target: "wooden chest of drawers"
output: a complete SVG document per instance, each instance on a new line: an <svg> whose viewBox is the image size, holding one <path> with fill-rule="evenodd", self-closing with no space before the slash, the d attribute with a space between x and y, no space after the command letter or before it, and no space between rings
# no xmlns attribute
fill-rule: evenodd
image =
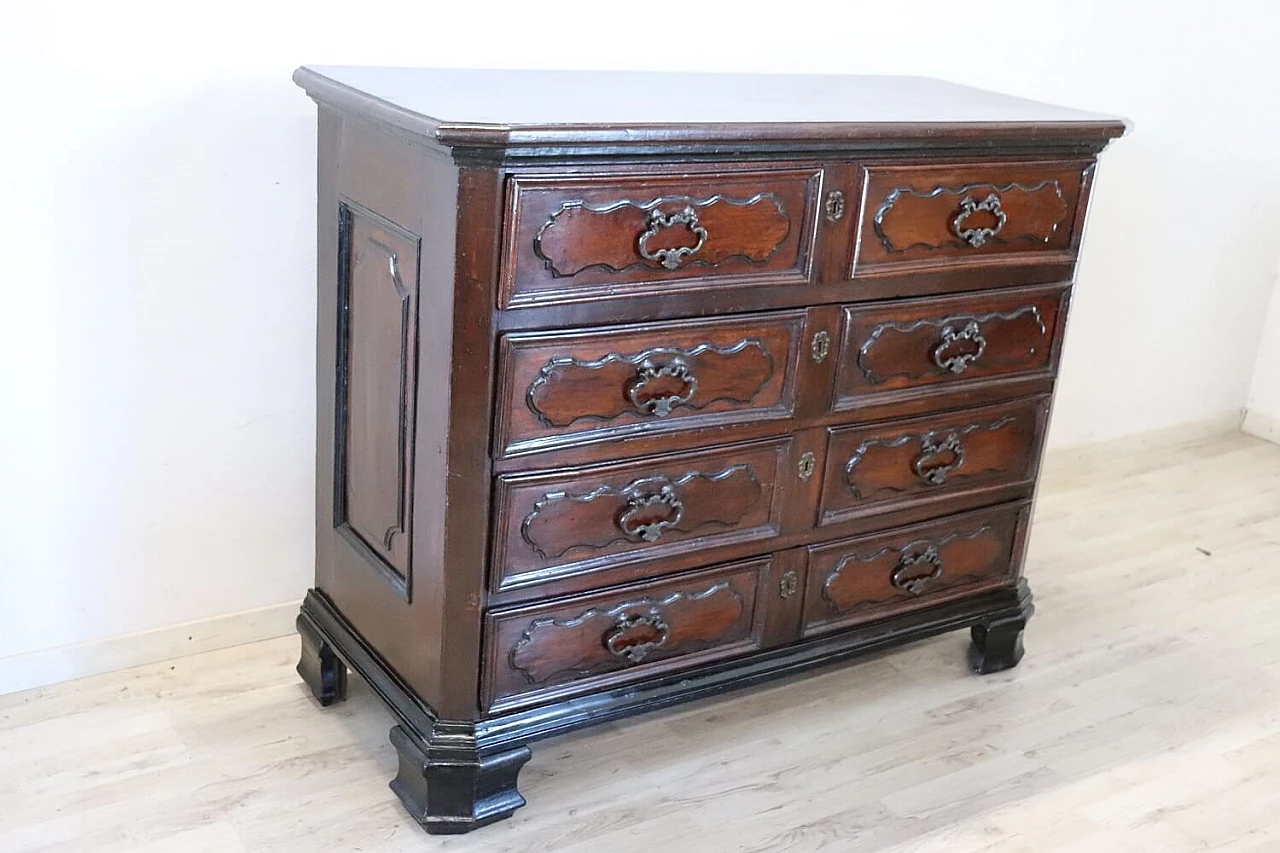
<svg viewBox="0 0 1280 853"><path fill-rule="evenodd" d="M987 673L1017 664L1031 599L1020 569L1096 154L1125 127L1117 120L918 79L481 72L303 67L294 78L319 104L317 579L301 610L301 674L324 705L344 697L348 667L361 674L399 718L391 736L402 762L392 788L429 832L466 832L523 806L515 781L534 740L953 629L972 628L972 666Z"/></svg>

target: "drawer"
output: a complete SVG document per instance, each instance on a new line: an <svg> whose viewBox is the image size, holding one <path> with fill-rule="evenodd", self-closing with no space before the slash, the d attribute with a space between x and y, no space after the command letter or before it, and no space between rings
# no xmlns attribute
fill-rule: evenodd
<svg viewBox="0 0 1280 853"><path fill-rule="evenodd" d="M834 409L843 410L898 397L909 397L988 380L1050 374L1056 364L1060 334L1059 317L1064 311L1068 291L1064 285L1045 288L987 292L969 296L911 300L846 307L840 359L837 369Z"/></svg>
<svg viewBox="0 0 1280 853"><path fill-rule="evenodd" d="M557 578L667 559L692 552L701 554L717 547L773 537L779 533L782 512L781 473L789 457L791 438L783 438L560 472L505 475L497 478L492 588L497 591L540 583Z"/></svg>
<svg viewBox="0 0 1280 853"><path fill-rule="evenodd" d="M1080 197L1091 165L1087 162L1049 163L953 164L947 165L876 165L865 169L866 203L854 273L894 272L927 266L1001 262L1026 263L1072 256L1079 241Z"/></svg>
<svg viewBox="0 0 1280 853"><path fill-rule="evenodd" d="M495 431L498 455L514 455L586 441L599 441L658 431L789 417L795 402L795 376L806 313L795 311L725 320L687 321L618 327L586 332L513 334L503 336L500 347L499 420Z"/></svg>
<svg viewBox="0 0 1280 853"><path fill-rule="evenodd" d="M1048 413L1048 398L876 424L836 427L828 429L826 469L820 505L819 524L826 525L868 515L893 511L907 504L925 504L1017 484L1030 484L1035 476Z"/></svg>
<svg viewBox="0 0 1280 853"><path fill-rule="evenodd" d="M561 176L515 175L508 179L500 296L502 308L682 292L707 286L724 287L803 285L811 279L815 236L815 201L822 188L821 168L739 169L724 164L714 172L634 172Z"/></svg>
<svg viewBox="0 0 1280 853"><path fill-rule="evenodd" d="M1013 549L1025 519L1027 503L953 516L942 520L863 537L809 547L807 585L803 614L803 633L808 636L956 598L1013 580Z"/></svg>
<svg viewBox="0 0 1280 853"><path fill-rule="evenodd" d="M760 587L768 579L772 561L767 558L739 563L658 582L635 584L554 602L490 613L486 619L487 664L483 682L483 705L491 712L561 698L567 694L599 689L761 648L765 622Z"/></svg>

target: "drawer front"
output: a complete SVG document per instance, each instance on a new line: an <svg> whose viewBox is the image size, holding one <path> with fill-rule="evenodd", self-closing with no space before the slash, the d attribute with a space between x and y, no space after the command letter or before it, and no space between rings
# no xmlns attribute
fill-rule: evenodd
<svg viewBox="0 0 1280 853"><path fill-rule="evenodd" d="M512 176L508 181L508 221L505 235L500 299L503 308L680 292L703 287L801 285L810 281L815 239L815 201L821 189L822 171L818 168L734 170L727 166L714 173L644 173L573 176Z"/></svg>
<svg viewBox="0 0 1280 853"><path fill-rule="evenodd" d="M789 417L794 407L796 367L806 314L797 311L731 320L694 321L621 327L589 332L504 335L501 345L500 411L496 450L499 455L513 455L585 441L597 441L648 432Z"/></svg>
<svg viewBox="0 0 1280 853"><path fill-rule="evenodd" d="M1039 374L1048 375L1056 364L1059 318L1065 307L1067 288L1059 287L985 293L971 296L913 300L845 308L842 346L836 381L835 409L850 409L869 402L884 402L884 397L911 396L983 380Z"/></svg>
<svg viewBox="0 0 1280 853"><path fill-rule="evenodd" d="M827 467L820 505L820 524L831 524L867 515L892 511L908 504L921 504L1034 480L1048 414L1047 397L1034 400L886 423L832 428L828 431Z"/></svg>
<svg viewBox="0 0 1280 853"><path fill-rule="evenodd" d="M962 265L975 262L1035 262L1047 255L1070 256L1078 242L1078 203L1090 164L1085 162L1024 164L896 165L873 166L866 169L866 207L854 272L892 271L932 265Z"/></svg>
<svg viewBox="0 0 1280 853"><path fill-rule="evenodd" d="M764 616L759 590L769 575L771 561L767 558L730 565L665 581L633 585L544 604L490 613L486 619L487 659L483 693L485 710L500 710L564 697L568 694L598 689L760 648L763 640Z"/></svg>
<svg viewBox="0 0 1280 853"><path fill-rule="evenodd" d="M809 547L808 580L803 615L804 634L808 636L950 599L1012 579L1012 553L1024 517L1025 503L972 513L874 535Z"/></svg>
<svg viewBox="0 0 1280 853"><path fill-rule="evenodd" d="M780 528L782 467L789 457L790 437L702 451L578 469L565 473L539 473L501 476L497 479L493 589L499 591L636 563L656 561L692 551L703 552L716 547L776 536Z"/></svg>

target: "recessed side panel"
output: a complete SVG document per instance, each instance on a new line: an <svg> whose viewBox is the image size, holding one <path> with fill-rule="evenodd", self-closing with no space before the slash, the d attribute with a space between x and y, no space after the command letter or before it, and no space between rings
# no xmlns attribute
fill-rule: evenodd
<svg viewBox="0 0 1280 853"><path fill-rule="evenodd" d="M417 314L420 238L380 217L347 202L340 205L339 276L337 348L334 525L407 599L412 569L412 463L417 341Z"/></svg>

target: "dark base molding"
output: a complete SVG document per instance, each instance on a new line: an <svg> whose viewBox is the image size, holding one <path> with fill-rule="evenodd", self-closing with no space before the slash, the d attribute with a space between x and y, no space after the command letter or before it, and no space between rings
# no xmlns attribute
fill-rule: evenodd
<svg viewBox="0 0 1280 853"><path fill-rule="evenodd" d="M971 627L972 642L969 652L970 667L978 674L990 674L1015 667L1023 657L1024 651L1022 638L1027 621L1035 610L1028 595L1020 615L991 621Z"/></svg>
<svg viewBox="0 0 1280 853"><path fill-rule="evenodd" d="M298 671L323 706L345 699L347 665L358 673L400 719L389 735L400 757L400 772L390 786L408 810L431 834L461 834L508 816L526 803L517 790L518 772L531 756L528 744L538 739L720 693L966 627L972 629L971 666L982 674L1013 668L1023 656L1022 633L1034 609L1025 579L1016 585L839 633L810 639L739 659L480 721L441 720L405 686L343 618L323 592L309 591L297 622L303 646Z"/></svg>
<svg viewBox="0 0 1280 853"><path fill-rule="evenodd" d="M347 694L347 667L315 626L301 613L295 623L301 639L301 654L296 670L321 705L326 707L344 700Z"/></svg>
<svg viewBox="0 0 1280 853"><path fill-rule="evenodd" d="M399 773L390 786L415 819L432 834L461 834L509 816L526 802L516 789L518 772L533 754L527 746L483 756L472 745L427 745L399 724L390 730L390 741L399 754Z"/></svg>

